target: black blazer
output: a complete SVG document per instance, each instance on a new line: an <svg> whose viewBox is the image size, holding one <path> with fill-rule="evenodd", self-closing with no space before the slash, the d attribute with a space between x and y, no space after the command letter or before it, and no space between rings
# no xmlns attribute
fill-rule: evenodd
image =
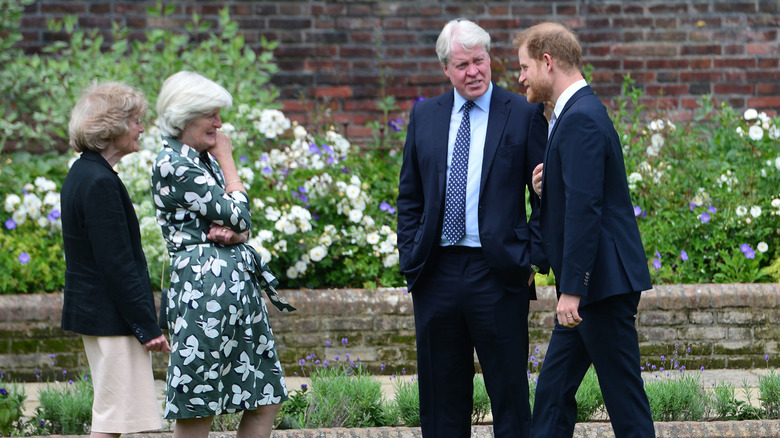
<svg viewBox="0 0 780 438"><path fill-rule="evenodd" d="M106 160L97 152L85 151L73 165L64 181L61 193L62 221L66 266L62 328L81 334L96 336L134 335L142 344L162 335L157 319L153 294L145 257L142 248L139 224L134 208L124 185Z"/></svg>
<svg viewBox="0 0 780 438"><path fill-rule="evenodd" d="M532 212L529 222L527 218L525 196L527 187L532 191L532 170L542 160L546 139L547 124L542 104L530 105L524 97L493 85L482 165L478 213L480 239L484 256L494 275L505 288L514 292L527 289L531 262L546 270L547 264L541 246L538 199L535 195L530 197ZM424 273L428 263L434 256L441 239L446 183L448 134L454 96L454 90L442 95L416 103L411 111L400 177L398 201L398 241L400 269L407 279L409 291ZM535 290L531 287L530 294L535 298Z"/></svg>
<svg viewBox="0 0 780 438"><path fill-rule="evenodd" d="M578 91L568 100L552 129L544 162L541 211L541 223L546 253L555 275L558 292L581 296L580 307L614 295L643 291L652 288L647 261L634 213L627 182L621 143L604 106L593 93L590 87L586 86Z"/></svg>

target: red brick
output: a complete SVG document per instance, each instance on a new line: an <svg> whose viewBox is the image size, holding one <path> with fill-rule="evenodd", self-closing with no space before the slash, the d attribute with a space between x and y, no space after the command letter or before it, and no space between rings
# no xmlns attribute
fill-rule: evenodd
<svg viewBox="0 0 780 438"><path fill-rule="evenodd" d="M752 43L747 45L747 54L752 55L776 55L780 54L780 44L774 43Z"/></svg>
<svg viewBox="0 0 780 438"><path fill-rule="evenodd" d="M714 93L719 94L725 95L732 94L741 94L752 95L755 90L753 84L747 85L743 85L737 84L730 83L726 84L715 84L713 89Z"/></svg>
<svg viewBox="0 0 780 438"><path fill-rule="evenodd" d="M780 108L780 96L765 97L764 96L760 97L748 97L747 101L749 107L756 108Z"/></svg>
<svg viewBox="0 0 780 438"><path fill-rule="evenodd" d="M323 87L315 89L314 94L317 97L347 98L352 96L352 91L350 87L346 86L341 86L337 87Z"/></svg>

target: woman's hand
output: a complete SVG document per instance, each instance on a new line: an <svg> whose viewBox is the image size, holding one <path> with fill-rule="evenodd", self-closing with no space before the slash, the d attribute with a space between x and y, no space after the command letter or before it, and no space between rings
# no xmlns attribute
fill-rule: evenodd
<svg viewBox="0 0 780 438"><path fill-rule="evenodd" d="M213 242L225 245L232 245L240 243L244 243L248 240L249 232L237 233L229 228L213 223L211 223L209 232L206 237Z"/></svg>
<svg viewBox="0 0 780 438"><path fill-rule="evenodd" d="M220 165L223 165L223 161L227 159L231 161L233 160L232 151L233 153L232 144L232 139L223 132L218 130L216 133L216 142L214 146L209 149L209 153L216 158Z"/></svg>
<svg viewBox="0 0 780 438"><path fill-rule="evenodd" d="M164 335L161 335L143 344L146 351L166 352L171 351L170 347L167 340Z"/></svg>

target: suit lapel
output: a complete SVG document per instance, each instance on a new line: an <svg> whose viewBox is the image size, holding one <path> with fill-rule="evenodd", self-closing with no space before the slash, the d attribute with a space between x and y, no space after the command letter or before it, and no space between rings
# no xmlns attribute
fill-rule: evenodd
<svg viewBox="0 0 780 438"><path fill-rule="evenodd" d="M543 162L547 164L551 144L565 114L577 100L584 96L593 94L591 87L588 85L580 89L568 100L560 114L551 132L546 145L544 160ZM542 177L542 189L545 185L547 172L543 172Z"/></svg>
<svg viewBox="0 0 780 438"><path fill-rule="evenodd" d="M486 181L496 153L498 148L500 139L503 132L509 116L509 111L507 108L507 100L502 89L494 85L490 106L484 147L480 187L480 198L483 189L486 185Z"/></svg>
<svg viewBox="0 0 780 438"><path fill-rule="evenodd" d="M446 176L449 128L454 98L454 91L450 91L439 99L435 115L432 129L435 151L439 193L443 196L446 190ZM438 134L445 133L445 135Z"/></svg>

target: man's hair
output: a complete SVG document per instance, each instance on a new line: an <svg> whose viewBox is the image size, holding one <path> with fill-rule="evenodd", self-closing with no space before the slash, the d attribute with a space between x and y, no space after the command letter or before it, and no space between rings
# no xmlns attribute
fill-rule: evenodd
<svg viewBox="0 0 780 438"><path fill-rule="evenodd" d="M582 66L582 48L575 34L563 25L552 22L544 22L526 29L517 34L512 43L518 48L525 46L529 57L540 61L545 53L556 60L559 66L568 72L573 69L580 70Z"/></svg>
<svg viewBox="0 0 780 438"><path fill-rule="evenodd" d="M437 55L442 65L447 66L450 59L450 54L454 43L458 43L462 45L464 49L470 51L476 47L480 47L484 48L485 52L489 52L491 39L489 34L474 22L460 18L451 21L446 24L442 30L436 42L436 49Z"/></svg>

